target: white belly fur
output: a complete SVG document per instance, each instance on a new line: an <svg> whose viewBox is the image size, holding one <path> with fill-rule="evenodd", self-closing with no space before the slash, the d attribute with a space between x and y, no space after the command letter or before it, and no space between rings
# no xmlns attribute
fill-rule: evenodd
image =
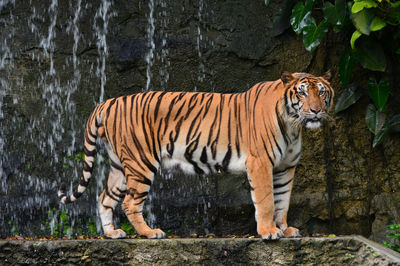
<svg viewBox="0 0 400 266"><path fill-rule="evenodd" d="M166 170L171 169L177 169L181 170L185 174L189 174L191 175L196 174L194 167L184 156L186 148L186 146L175 146L175 149L171 158L166 150L162 150L162 168ZM204 172L206 174L216 173L217 171L215 167L217 164L221 165L225 155L226 155L226 151L221 152L216 154L216 158L212 159L211 151L208 148L207 153L207 163L202 163L200 159L202 150L198 149L192 154L192 159ZM227 168L229 173L238 174L242 173L246 171L246 154L242 154L239 158L236 153L233 153Z"/></svg>

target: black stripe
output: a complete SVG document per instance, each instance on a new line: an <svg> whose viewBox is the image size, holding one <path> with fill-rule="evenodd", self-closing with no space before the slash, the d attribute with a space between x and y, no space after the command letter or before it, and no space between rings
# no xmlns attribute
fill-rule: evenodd
<svg viewBox="0 0 400 266"><path fill-rule="evenodd" d="M85 180L83 176L80 178L80 182L79 185L86 187L88 186L90 179L89 177L88 181Z"/></svg>
<svg viewBox="0 0 400 266"><path fill-rule="evenodd" d="M280 115L278 109L278 102L275 107L275 111L278 122L278 124L281 134L282 135L285 142L286 146L288 145L288 139L286 131L286 127L281 116Z"/></svg>
<svg viewBox="0 0 400 266"><path fill-rule="evenodd" d="M135 195L134 200L142 198L147 196L148 194L148 192L144 192L140 193L135 193Z"/></svg>
<svg viewBox="0 0 400 266"><path fill-rule="evenodd" d="M91 174L92 174L93 168L93 164L91 168L85 160L84 165L84 166L83 170L90 173Z"/></svg>
<svg viewBox="0 0 400 266"><path fill-rule="evenodd" d="M193 141L192 141L186 149L184 155L184 156L188 162L192 164L196 173L199 174L204 174L204 172L192 158L193 152L197 149L199 141L199 138L201 134L199 134L199 136Z"/></svg>
<svg viewBox="0 0 400 266"><path fill-rule="evenodd" d="M285 194L289 192L289 190L284 190L286 191L278 192L274 192L274 196L279 195Z"/></svg>
<svg viewBox="0 0 400 266"><path fill-rule="evenodd" d="M262 138L263 145L266 153L268 157L270 162L272 165L273 167L274 165L274 164L273 160L270 155L266 146L265 141L264 143L264 138Z"/></svg>
<svg viewBox="0 0 400 266"><path fill-rule="evenodd" d="M89 128L86 132L90 135L90 137L94 138L96 141L97 136L96 135L92 133L90 129Z"/></svg>
<svg viewBox="0 0 400 266"><path fill-rule="evenodd" d="M157 120L158 113L160 105L162 101L162 99L166 93L165 91L161 93L158 98L156 104L154 112L154 120Z"/></svg>
<svg viewBox="0 0 400 266"><path fill-rule="evenodd" d="M232 150L230 144L228 147L228 150L222 162L222 168L224 172L227 172L231 157L232 153Z"/></svg>
<svg viewBox="0 0 400 266"><path fill-rule="evenodd" d="M139 141L136 136L133 133L132 138L137 149L139 153L140 157L140 158L144 164L145 164L147 168L155 174L157 173L157 169L148 159L145 154Z"/></svg>
<svg viewBox="0 0 400 266"><path fill-rule="evenodd" d="M280 200L275 200L274 203L275 205L283 201L282 199L278 199Z"/></svg>
<svg viewBox="0 0 400 266"><path fill-rule="evenodd" d="M136 205L140 205L147 199L145 198L140 201L140 202L134 204Z"/></svg>
<svg viewBox="0 0 400 266"><path fill-rule="evenodd" d="M193 129L194 125L199 117L201 112L202 112L203 108L204 107L202 107L199 112L195 115L195 117L191 123L189 127L188 134L187 132L186 144L188 144L191 138L191 133ZM197 130L192 134L195 135ZM200 124L200 122L197 127L197 128L198 130L198 128Z"/></svg>
<svg viewBox="0 0 400 266"><path fill-rule="evenodd" d="M203 118L205 118L205 117L208 113L208 112L210 109L211 104L213 100L214 95L213 94L209 94L210 96L205 105L205 111L203 115Z"/></svg>
<svg viewBox="0 0 400 266"><path fill-rule="evenodd" d="M125 197L125 193L122 193L118 194L115 192L111 190L112 194L119 198L120 198L120 200Z"/></svg>
<svg viewBox="0 0 400 266"><path fill-rule="evenodd" d="M291 183L293 179L288 180L287 182L280 184L275 184L274 182L274 189L278 189L284 187L290 183L290 181Z"/></svg>
<svg viewBox="0 0 400 266"><path fill-rule="evenodd" d="M94 149L91 151L89 151L86 147L85 145L84 148L84 153L86 157L94 157L96 154L96 149Z"/></svg>
<svg viewBox="0 0 400 266"><path fill-rule="evenodd" d="M174 140L172 136L173 132L171 130L170 133L169 137L170 143L168 143L166 149L167 147L167 152L169 153L170 157L172 157L174 149Z"/></svg>
<svg viewBox="0 0 400 266"><path fill-rule="evenodd" d="M82 194L81 192L76 191L72 193L74 194L73 195L76 199L80 197Z"/></svg>
<svg viewBox="0 0 400 266"><path fill-rule="evenodd" d="M110 163L111 167L112 167L122 172L123 172L123 170L122 166L121 166L112 160L110 158Z"/></svg>
<svg viewBox="0 0 400 266"><path fill-rule="evenodd" d="M286 168L280 171L274 172L273 171L273 175L279 175L296 166L297 165L292 165L294 166L289 166Z"/></svg>
<svg viewBox="0 0 400 266"><path fill-rule="evenodd" d="M186 114L185 115L184 120L186 120L189 116L192 111L195 107L196 106L198 93L194 93L190 99L188 105L188 109ZM192 101L194 101L193 103L192 105Z"/></svg>
<svg viewBox="0 0 400 266"><path fill-rule="evenodd" d="M111 194L108 190L108 188L106 188L105 191L107 196L114 200L115 201L119 202L120 200L121 199L117 199L112 195Z"/></svg>
<svg viewBox="0 0 400 266"><path fill-rule="evenodd" d="M176 100L179 97L177 96L173 99L172 99L168 108L168 112L166 116L165 117L165 125L163 135L165 135L167 128L169 124L168 122L173 108Z"/></svg>
<svg viewBox="0 0 400 266"><path fill-rule="evenodd" d="M145 184L151 186L151 184L152 184L150 179L146 178L142 180L140 179L133 179L136 181L140 183Z"/></svg>
<svg viewBox="0 0 400 266"><path fill-rule="evenodd" d="M93 146L96 146L96 142L91 141L86 133L85 137L85 141L89 144Z"/></svg>
<svg viewBox="0 0 400 266"><path fill-rule="evenodd" d="M186 103L186 100L183 101L183 102L176 112L175 117L174 116L173 121L175 121L181 114L181 112Z"/></svg>

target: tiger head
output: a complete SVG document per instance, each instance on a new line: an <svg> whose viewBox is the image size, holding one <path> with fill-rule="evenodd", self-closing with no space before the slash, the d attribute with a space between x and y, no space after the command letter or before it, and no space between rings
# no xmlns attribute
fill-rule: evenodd
<svg viewBox="0 0 400 266"><path fill-rule="evenodd" d="M333 101L334 92L329 82L332 73L328 70L324 75L318 77L305 73L296 73L282 72L281 79L285 86L285 95L284 97L286 110L289 116L293 117L298 122L305 125L307 128L314 129L320 127L321 123L320 121L328 117L328 112Z"/></svg>

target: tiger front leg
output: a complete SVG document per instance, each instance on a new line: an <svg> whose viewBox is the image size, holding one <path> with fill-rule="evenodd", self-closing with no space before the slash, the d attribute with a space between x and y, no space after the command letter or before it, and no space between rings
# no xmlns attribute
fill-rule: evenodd
<svg viewBox="0 0 400 266"><path fill-rule="evenodd" d="M257 224L257 232L263 239L267 239L275 240L283 237L283 233L276 225L274 219L274 201L273 188L272 165L266 163L259 158L249 156L246 162L248 178L252 189L251 194L254 206L255 206L255 216Z"/></svg>
<svg viewBox="0 0 400 266"><path fill-rule="evenodd" d="M273 177L274 187L274 198L275 210L274 219L279 228L284 232L285 237L301 237L298 229L294 227L288 227L287 220L287 215L289 207L291 193L293 182L294 175L295 171L295 166L276 173L275 172Z"/></svg>
<svg viewBox="0 0 400 266"><path fill-rule="evenodd" d="M165 238L166 234L160 229L153 229L149 227L143 217L143 207L149 191L152 179L148 178L144 179L144 176L141 177L133 175L128 168L125 168L125 172L127 173L127 194L122 205L122 207L130 222L134 227L138 234L144 236L148 238Z"/></svg>

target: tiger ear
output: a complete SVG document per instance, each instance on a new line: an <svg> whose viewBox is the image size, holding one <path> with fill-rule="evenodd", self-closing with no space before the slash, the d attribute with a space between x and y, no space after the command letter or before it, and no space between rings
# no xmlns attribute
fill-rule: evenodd
<svg viewBox="0 0 400 266"><path fill-rule="evenodd" d="M329 80L333 77L332 76L331 70L329 70L325 72L322 76L322 78L326 79L324 80L331 81Z"/></svg>
<svg viewBox="0 0 400 266"><path fill-rule="evenodd" d="M293 80L294 78L294 77L290 72L284 71L281 74L281 79L284 84L286 84Z"/></svg>

